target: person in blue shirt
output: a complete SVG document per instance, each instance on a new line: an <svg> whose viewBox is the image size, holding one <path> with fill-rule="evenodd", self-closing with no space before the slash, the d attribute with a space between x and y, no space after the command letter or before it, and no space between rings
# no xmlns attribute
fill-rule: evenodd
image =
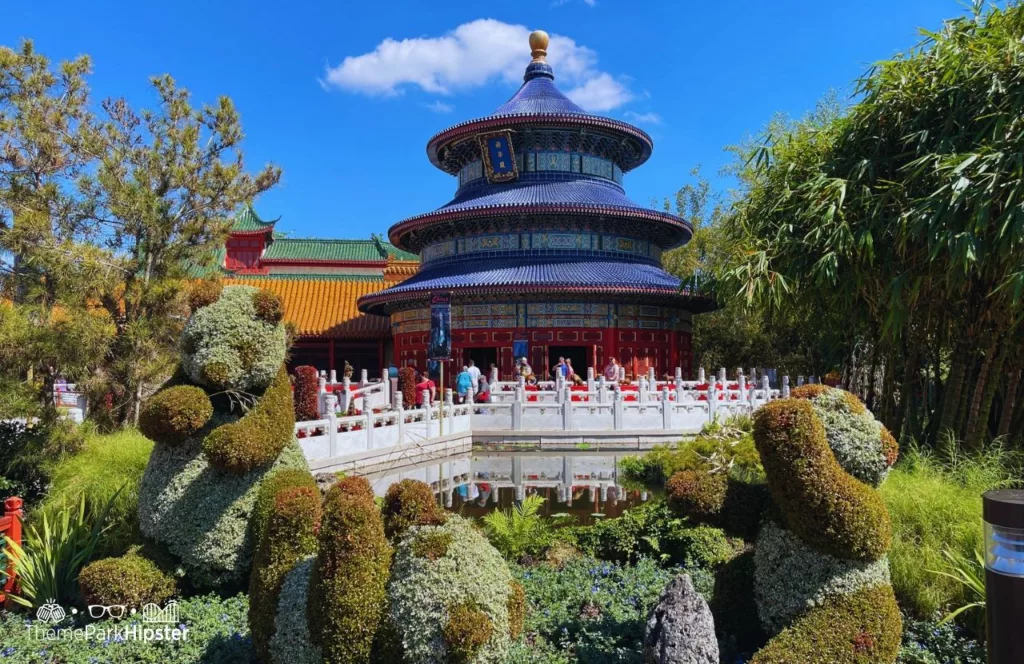
<svg viewBox="0 0 1024 664"><path fill-rule="evenodd" d="M470 388L474 383L472 375L469 371L467 366L463 366L461 372L457 375L456 382L456 388L460 403L465 402L466 396Z"/></svg>

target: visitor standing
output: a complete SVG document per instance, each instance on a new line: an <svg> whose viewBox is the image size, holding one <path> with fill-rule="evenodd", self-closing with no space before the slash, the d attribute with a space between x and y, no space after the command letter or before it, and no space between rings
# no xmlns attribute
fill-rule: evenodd
<svg viewBox="0 0 1024 664"><path fill-rule="evenodd" d="M481 373L480 369L476 366L474 360L470 359L468 362L468 371L472 379L472 384L476 385L480 379Z"/></svg>
<svg viewBox="0 0 1024 664"><path fill-rule="evenodd" d="M461 371L456 378L456 389L458 397L460 403L464 403L469 390L475 383L467 365L463 366Z"/></svg>
<svg viewBox="0 0 1024 664"><path fill-rule="evenodd" d="M617 382L620 374L620 368L615 358L612 357L604 370L604 376L607 381Z"/></svg>
<svg viewBox="0 0 1024 664"><path fill-rule="evenodd" d="M574 369L571 363L571 358L567 358L565 362L564 372L564 376L567 381L571 381L575 375Z"/></svg>
<svg viewBox="0 0 1024 664"><path fill-rule="evenodd" d="M417 406L423 406L423 393L425 390L429 393L428 397L431 403L435 400L436 392L436 385L426 372L422 372L419 374L420 380L416 386L416 402Z"/></svg>

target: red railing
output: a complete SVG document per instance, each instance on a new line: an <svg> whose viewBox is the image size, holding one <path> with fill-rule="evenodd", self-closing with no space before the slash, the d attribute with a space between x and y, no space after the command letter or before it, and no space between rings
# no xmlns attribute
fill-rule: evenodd
<svg viewBox="0 0 1024 664"><path fill-rule="evenodd" d="M0 537L5 536L9 538L20 546L22 541L23 500L18 497L10 497L5 500L3 506L3 516L0 516ZM9 602L7 594L14 592L16 584L14 553L7 549L7 562L6 579L0 591L0 606ZM0 544L6 549L6 540L1 540Z"/></svg>

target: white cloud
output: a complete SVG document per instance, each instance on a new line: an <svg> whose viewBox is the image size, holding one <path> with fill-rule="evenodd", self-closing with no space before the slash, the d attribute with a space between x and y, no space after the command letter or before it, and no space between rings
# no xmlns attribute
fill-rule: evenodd
<svg viewBox="0 0 1024 664"><path fill-rule="evenodd" d="M662 124L662 119L658 114L653 112L639 113L632 111L625 111L624 116L628 119L637 123L658 125Z"/></svg>
<svg viewBox="0 0 1024 664"><path fill-rule="evenodd" d="M522 25L505 23L494 19L480 19L460 25L444 36L401 39L386 38L368 53L347 57L335 67L328 66L321 85L372 95L398 95L408 86L414 86L433 94L448 95L498 79L511 83L519 82L530 57L528 42L529 29ZM552 35L548 51L548 60L554 68L558 79L574 87L569 97L588 110L606 111L632 99L632 94L609 74L596 69L597 57L593 50L561 35Z"/></svg>
<svg viewBox="0 0 1024 664"><path fill-rule="evenodd" d="M423 103L422 106L437 113L446 114L454 111L455 107L454 105L446 103L440 100L436 100L429 103Z"/></svg>
<svg viewBox="0 0 1024 664"><path fill-rule="evenodd" d="M569 91L565 95L580 106L587 110L601 112L616 108L630 101L634 97L626 87L607 73L601 73Z"/></svg>

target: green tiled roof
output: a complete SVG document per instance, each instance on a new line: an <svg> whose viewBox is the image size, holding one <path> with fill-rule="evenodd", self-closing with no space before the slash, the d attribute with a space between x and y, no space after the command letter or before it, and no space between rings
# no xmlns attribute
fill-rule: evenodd
<svg viewBox="0 0 1024 664"><path fill-rule="evenodd" d="M280 218L272 220L264 220L259 217L253 208L251 204L247 204L234 218L231 228L231 232L242 233L246 233L260 231L268 231L272 230L274 225Z"/></svg>
<svg viewBox="0 0 1024 664"><path fill-rule="evenodd" d="M365 261L370 262L385 261L389 255L401 260L419 260L416 255L398 249L374 235L368 240L305 238L291 238L276 236L266 249L262 260L329 261Z"/></svg>

